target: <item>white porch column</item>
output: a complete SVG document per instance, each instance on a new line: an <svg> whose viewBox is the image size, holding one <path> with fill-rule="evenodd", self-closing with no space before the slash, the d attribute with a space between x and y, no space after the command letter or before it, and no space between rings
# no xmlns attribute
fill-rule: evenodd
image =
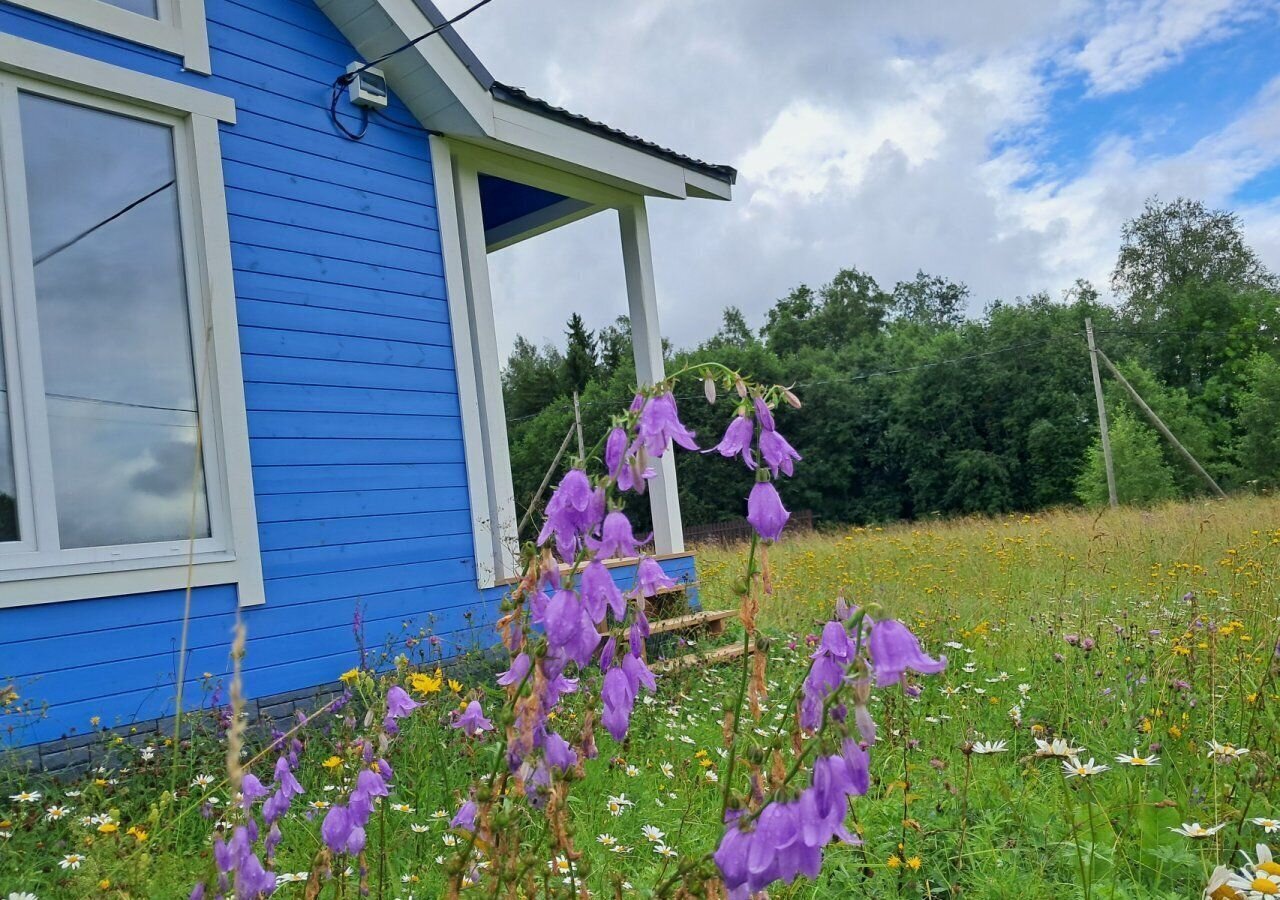
<svg viewBox="0 0 1280 900"><path fill-rule="evenodd" d="M453 278L449 280L451 317L465 322L454 321L455 344L468 345L455 347L464 425L471 421L473 434L466 435L468 478L471 492L480 586L484 587L516 574L518 547L514 497L486 246L477 171L463 160L451 158L452 179L437 160L436 175L442 239L447 226L444 210L449 192L455 195L457 245L455 251L461 264L461 286L466 310L459 309ZM448 147L433 137L434 161L448 153ZM446 276L453 265L446 258ZM442 183L451 179L451 191ZM471 372L462 371L469 364Z"/></svg>
<svg viewBox="0 0 1280 900"><path fill-rule="evenodd" d="M658 319L650 237L644 198L639 196L634 203L618 208L634 355L638 380L641 385L655 384L665 377L662 342ZM656 553L661 554L678 553L684 550L682 522L678 498L673 449L654 463L658 475L648 483Z"/></svg>

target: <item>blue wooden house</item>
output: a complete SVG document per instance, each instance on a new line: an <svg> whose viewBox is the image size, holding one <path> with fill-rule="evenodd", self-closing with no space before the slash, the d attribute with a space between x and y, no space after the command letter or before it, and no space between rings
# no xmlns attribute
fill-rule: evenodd
<svg viewBox="0 0 1280 900"><path fill-rule="evenodd" d="M729 198L734 174L552 106L494 79L449 26L385 59L351 86L340 80L352 64L376 59L446 24L428 0L0 0L0 624L0 679L43 715L0 717L0 744L40 745L110 725L152 722L173 712L179 678L194 699L204 675L226 675L230 633L238 609L248 629L244 690L252 698L288 697L333 680L357 661L352 621L359 607L367 644L402 635L405 621L428 624L448 649L466 627L485 625L514 566L515 516L486 254L600 211L619 216L638 373L644 381L664 375L646 211L647 198ZM670 458L652 488L656 552L673 573L689 573Z"/></svg>

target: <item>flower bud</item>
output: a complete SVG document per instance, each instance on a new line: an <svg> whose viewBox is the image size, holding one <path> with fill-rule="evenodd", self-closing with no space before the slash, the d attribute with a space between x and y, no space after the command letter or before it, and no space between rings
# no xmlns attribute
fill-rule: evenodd
<svg viewBox="0 0 1280 900"><path fill-rule="evenodd" d="M703 383L705 397L710 405L715 403L717 394L714 380L710 376L706 376Z"/></svg>

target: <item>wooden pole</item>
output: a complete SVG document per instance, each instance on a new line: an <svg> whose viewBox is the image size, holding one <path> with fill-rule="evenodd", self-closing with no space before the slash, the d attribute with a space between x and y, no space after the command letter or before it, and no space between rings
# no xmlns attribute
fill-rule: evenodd
<svg viewBox="0 0 1280 900"><path fill-rule="evenodd" d="M1092 377L1099 419L1101 443L1107 481L1109 501L1111 508L1118 508L1118 498L1105 404L1098 363L1099 351L1095 344L1091 320L1088 316L1085 320L1087 341L1090 358Z"/></svg>
<svg viewBox="0 0 1280 900"><path fill-rule="evenodd" d="M1108 370L1122 385L1134 402L1158 431L1167 439L1189 464L1206 482L1217 497L1224 500L1227 496L1217 483L1175 436L1152 409L1147 404L1136 390L1101 350L1096 352Z"/></svg>
<svg viewBox="0 0 1280 900"><path fill-rule="evenodd" d="M578 391L573 391L573 401L575 424L577 436L578 452L578 456L581 461L585 462L585 447Z"/></svg>
<svg viewBox="0 0 1280 900"><path fill-rule="evenodd" d="M526 511L522 517L517 528L517 536L521 533L534 512L541 497L558 466L559 462L573 437L575 429L571 426L567 432L563 441Z"/></svg>

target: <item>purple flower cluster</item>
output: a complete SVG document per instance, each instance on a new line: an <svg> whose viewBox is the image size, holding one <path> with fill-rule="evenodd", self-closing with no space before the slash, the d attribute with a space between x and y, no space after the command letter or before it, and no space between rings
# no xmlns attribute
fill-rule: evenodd
<svg viewBox="0 0 1280 900"><path fill-rule="evenodd" d="M365 766L357 775L355 785L346 802L331 806L321 825L321 838L332 853L359 854L364 848L366 840L366 828L378 798L389 796L389 787L394 775L394 770L386 759L376 757L373 743L363 739L358 746ZM386 737L392 737L398 732L397 720L407 717L421 705L411 699L401 686L394 686L388 691L387 706L383 724Z"/></svg>
<svg viewBox="0 0 1280 900"><path fill-rule="evenodd" d="M840 754L820 756L815 763L809 787L793 800L770 802L752 818L739 812L731 816L715 859L732 900L749 897L776 881L792 882L798 875L816 877L821 867L823 849L831 840L856 841L843 826L849 797L866 793L869 781L867 748L875 742L875 725L868 710L872 671L880 687L902 682L906 670L932 675L946 667L946 658L933 659L924 654L916 637L902 623L888 618L869 622L841 598L837 602L836 615L810 643L816 643L810 668L803 683L798 718L804 732L821 733L823 742L840 741ZM851 687L856 734L850 731L847 706L832 699L842 687Z"/></svg>
<svg viewBox="0 0 1280 900"><path fill-rule="evenodd" d="M276 886L276 877L266 866L271 864L282 837L279 823L289 808L293 799L305 792L294 774L303 745L295 738L286 743L283 735L277 735L275 746L282 750L273 772L274 790L270 790L255 774L247 773L242 777L239 803L246 816L246 823L233 828L229 841L216 836L213 847L217 882L215 897L221 900L233 890L236 898L258 898L272 895ZM265 865L254 850L262 831L253 814L254 807L264 798L261 808L262 823L268 830L263 842ZM206 895L204 882L196 885L190 896L198 900Z"/></svg>
<svg viewBox="0 0 1280 900"><path fill-rule="evenodd" d="M869 785L868 754L855 740L845 739L840 754L819 757L815 763L810 785L793 800L773 802L763 807L754 821L743 825L747 817L741 809L730 812L728 826L714 857L729 893L730 900L746 900L776 881L791 882L800 874L815 879L821 869L823 848L834 839L855 845L859 840L844 825L850 797L865 794Z"/></svg>
<svg viewBox="0 0 1280 900"><path fill-rule="evenodd" d="M739 456L749 470L757 471L757 480L749 495L747 520L763 540L772 542L778 540L790 516L770 478L776 479L782 475L793 476L795 462L802 457L777 430L773 414L765 400L758 396L753 398L751 407L741 406L720 442L712 450L727 458ZM760 426L759 438L756 442L759 458L763 459L764 469L759 469L752 445L755 434L755 422Z"/></svg>

